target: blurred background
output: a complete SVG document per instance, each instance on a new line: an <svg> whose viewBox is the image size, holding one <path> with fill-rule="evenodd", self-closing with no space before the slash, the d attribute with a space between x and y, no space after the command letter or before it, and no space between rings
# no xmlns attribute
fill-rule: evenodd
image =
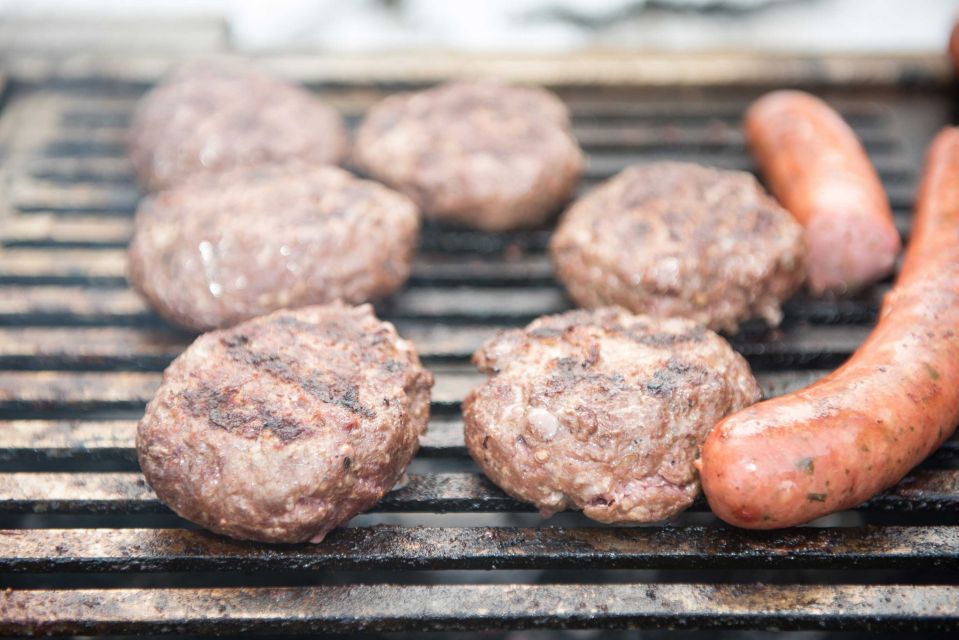
<svg viewBox="0 0 959 640"><path fill-rule="evenodd" d="M441 0L273 0L267 3L260 0L143 0L135 3L121 0L0 0L0 52L102 50L135 48L144 51L326 51L362 53L402 50L431 50L555 52L589 49L730 50L755 49L788 52L940 52L959 9L956 0L489 0L482 2L448 2Z"/></svg>

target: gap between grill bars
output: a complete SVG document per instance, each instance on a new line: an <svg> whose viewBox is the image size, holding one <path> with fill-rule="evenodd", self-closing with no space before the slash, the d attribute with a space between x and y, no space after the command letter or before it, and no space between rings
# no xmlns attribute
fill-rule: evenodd
<svg viewBox="0 0 959 640"><path fill-rule="evenodd" d="M124 252L138 195L123 149L124 127L143 86L100 80L13 84L0 117L0 145L10 210L0 214L0 514L0 587L15 587L0 594L0 633L100 634L367 631L532 628L754 628L955 631L959 626L959 468L959 440L953 439L902 483L851 512L785 532L747 532L720 525L700 500L688 513L663 527L604 527L571 513L543 522L476 472L463 447L460 400L481 378L466 361L472 351L497 330L570 308L545 254L549 228L496 235L426 224L412 279L405 290L377 308L414 342L437 377L431 425L406 486L393 491L354 527L334 531L322 545L271 546L231 541L190 527L159 504L135 468L134 425L165 367L192 339L160 321L126 286ZM762 88L661 90L556 88L573 110L575 132L590 157L583 190L634 162L672 158L752 171L738 126L743 108ZM772 331L751 322L730 340L754 368L767 396L781 394L806 384L842 362L867 335L888 282L848 300L815 300L801 294L787 304L784 326ZM889 88L825 90L860 134L883 178L905 238L924 144L949 113L948 97L937 88L921 92ZM344 83L314 88L343 111L352 125L387 88ZM282 588L257 582L255 573L295 576ZM522 580L524 584L480 584L476 572ZM156 581L121 590L125 576L156 576ZM108 589L76 588L78 580L111 581ZM339 573L356 584L311 584L336 578ZM190 586L199 576L216 586ZM170 574L178 588L162 586Z"/></svg>

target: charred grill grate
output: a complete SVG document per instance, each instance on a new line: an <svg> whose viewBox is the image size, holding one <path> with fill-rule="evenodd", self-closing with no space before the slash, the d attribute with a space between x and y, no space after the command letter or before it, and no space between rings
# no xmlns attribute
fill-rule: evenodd
<svg viewBox="0 0 959 640"><path fill-rule="evenodd" d="M544 524L478 474L463 449L458 402L480 380L467 361L472 350L496 329L569 307L544 253L548 229L497 235L427 225L411 283L379 311L412 339L437 377L431 425L406 487L391 492L376 510L317 546L275 547L229 541L192 528L160 506L137 471L133 446L135 422L159 381L160 372L191 340L156 318L124 284L124 251L138 194L122 148L124 128L142 85L93 81L13 84L0 117L0 151L9 211L0 213L0 514L0 604L0 633L129 634L173 632L416 630L540 627L746 628L956 630L959 626L959 440L951 440L902 484L853 511L832 517L812 527L768 534L725 528L700 504L666 527L602 528L573 513ZM575 132L591 158L583 189L634 162L671 158L751 170L737 124L743 108L761 89L560 89L574 111ZM798 297L787 305L786 322L777 331L749 325L731 341L749 358L768 396L804 385L847 357L868 333L887 283L850 300L820 301ZM820 92L839 106L868 146L889 191L901 230L906 235L923 145L947 118L949 101L944 92L858 88ZM355 120L386 88L343 84L316 88Z"/></svg>

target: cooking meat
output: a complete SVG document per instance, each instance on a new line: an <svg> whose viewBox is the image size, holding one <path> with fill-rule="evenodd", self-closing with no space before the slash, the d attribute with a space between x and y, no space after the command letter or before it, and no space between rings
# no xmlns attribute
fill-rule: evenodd
<svg viewBox="0 0 959 640"><path fill-rule="evenodd" d="M413 345L398 337L392 325L378 320L368 305L350 307L339 304L280 311L231 328L202 335L169 366L137 429L137 450L143 474L160 499L181 516L221 534L237 538L273 542L320 541L328 531L372 506L395 484L418 449L418 438L427 428L432 375L422 368Z"/></svg>
<svg viewBox="0 0 959 640"><path fill-rule="evenodd" d="M766 529L799 525L829 513L855 506L895 483L946 440L959 424L959 211L959 128L946 128L931 145L918 200L911 238L898 281L883 302L878 325L856 353L840 368L808 388L755 405L724 419L710 434L703 448L701 464L704 490L714 512L729 523L748 528Z"/></svg>
<svg viewBox="0 0 959 640"><path fill-rule="evenodd" d="M196 178L143 200L137 213L134 234L129 251L129 280L159 314L172 322L196 331L226 326L281 308L343 300L354 304L385 296L401 286L409 274L419 230L419 212L408 198L376 183L356 178L338 168L294 165L240 168Z"/></svg>
<svg viewBox="0 0 959 640"><path fill-rule="evenodd" d="M491 378L468 395L463 406L466 445L475 461L494 482L514 497L534 504L546 515L569 508L582 509L587 517L607 523L651 522L668 518L688 507L700 490L693 462L709 429L725 415L758 400L760 392L747 364L720 336L689 320L635 316L620 308L605 308L592 311L579 310L540 318L524 328L502 332L473 354L473 362Z"/></svg>
<svg viewBox="0 0 959 640"><path fill-rule="evenodd" d="M747 140L774 194L805 228L809 288L815 293L852 291L881 279L891 273L901 247L900 240L885 191L875 170L854 132L836 112L815 96L797 91L775 91L760 98L748 109L744 124Z"/></svg>
<svg viewBox="0 0 959 640"><path fill-rule="evenodd" d="M540 224L564 202L574 188L583 164L583 155L570 132L568 110L553 94L541 89L510 86L488 82L457 82L414 93L398 94L387 98L370 110L357 134L353 160L374 177L412 197L428 217L491 231L503 230Z"/></svg>
<svg viewBox="0 0 959 640"><path fill-rule="evenodd" d="M630 167L574 203L564 214L549 246L557 274L576 303L587 308L616 304L637 313L691 318L712 328L734 330L741 320L760 315L772 326L781 320L780 304L799 287L804 277L802 228L764 192L750 173L718 170L687 163L665 162Z"/></svg>
<svg viewBox="0 0 959 640"><path fill-rule="evenodd" d="M138 105L133 117L128 139L130 157L141 184L150 191L167 188L197 173L223 170L229 168L298 160L310 164L338 164L348 155L348 138L342 118L336 111L305 90L260 71L237 65L205 62L185 65L147 94Z"/></svg>

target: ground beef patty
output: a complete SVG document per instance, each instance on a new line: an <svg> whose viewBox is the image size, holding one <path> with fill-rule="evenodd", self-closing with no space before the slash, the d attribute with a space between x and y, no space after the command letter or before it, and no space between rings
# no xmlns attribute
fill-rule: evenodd
<svg viewBox="0 0 959 640"><path fill-rule="evenodd" d="M390 96L370 110L358 132L354 152L354 161L369 174L414 198L428 217L491 231L541 224L570 195L582 168L583 156L569 129L569 117L566 108L554 95L542 89L510 86L488 82L454 82L423 91Z"/></svg>
<svg viewBox="0 0 959 640"><path fill-rule="evenodd" d="M274 542L320 541L327 532L373 505L395 484L418 449L418 438L427 428L432 377L421 365L412 343L399 338L391 324L378 321L368 305L353 308L336 304L279 312L199 337L164 373L163 382L138 425L137 448L143 474L160 499L180 515L213 531L238 538Z"/></svg>
<svg viewBox="0 0 959 640"><path fill-rule="evenodd" d="M131 159L141 184L150 191L165 188L199 172L220 171L228 168L297 160L312 164L338 164L348 154L348 137L340 114L304 89L247 67L204 62L186 65L146 95L136 109L129 132L128 145Z"/></svg>
<svg viewBox="0 0 959 640"><path fill-rule="evenodd" d="M635 316L620 308L605 308L592 311L574 311L540 318L524 328L502 332L474 354L472 361L492 378L467 396L464 406L466 444L475 461L496 484L515 497L534 504L546 515L569 508L582 509L587 517L607 523L653 522L665 519L690 506L700 489L694 461L709 430L723 417L758 400L761 393L747 363L720 336L689 320Z"/></svg>
<svg viewBox="0 0 959 640"><path fill-rule="evenodd" d="M409 275L419 229L419 213L409 198L371 181L361 180L335 167L288 165L237 169L194 179L141 201L129 250L129 279L162 317L197 332L228 325L278 309L340 300L357 303L381 297L399 288Z"/></svg>
<svg viewBox="0 0 959 640"><path fill-rule="evenodd" d="M575 302L589 308L615 303L641 314L688 317L716 329L735 330L740 321L758 315L774 326L781 320L780 303L795 292L804 279L802 230L795 220L766 194L750 173L712 169L688 163L665 162L630 167L574 203L563 216L550 245L555 270Z"/></svg>

